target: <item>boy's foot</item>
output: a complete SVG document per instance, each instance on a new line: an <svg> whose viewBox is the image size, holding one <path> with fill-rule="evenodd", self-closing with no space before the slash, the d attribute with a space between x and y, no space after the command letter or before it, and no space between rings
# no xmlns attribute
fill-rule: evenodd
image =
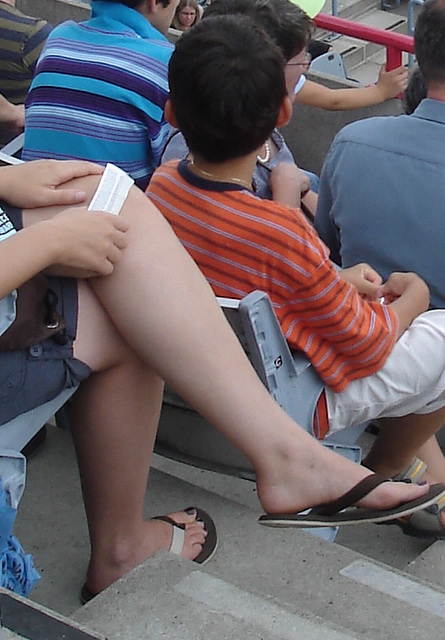
<svg viewBox="0 0 445 640"><path fill-rule="evenodd" d="M423 539L445 539L445 499L442 499L436 504L415 513L410 516L402 517L381 524L391 524L398 525L402 530L404 534ZM435 482L427 472L427 465L420 458L415 458L412 464L406 469L393 478L399 480L417 482L426 475L429 482Z"/></svg>

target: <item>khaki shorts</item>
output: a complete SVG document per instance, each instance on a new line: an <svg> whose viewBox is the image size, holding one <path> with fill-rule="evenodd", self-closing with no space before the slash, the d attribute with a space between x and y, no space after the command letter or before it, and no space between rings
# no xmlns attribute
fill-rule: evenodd
<svg viewBox="0 0 445 640"><path fill-rule="evenodd" d="M383 417L399 417L411 414L428 414L445 407L445 310L426 311L416 318L408 329L402 334L381 370L373 375L351 382L345 390L336 394L326 387L326 396L329 420L329 435L346 427L360 424Z"/></svg>

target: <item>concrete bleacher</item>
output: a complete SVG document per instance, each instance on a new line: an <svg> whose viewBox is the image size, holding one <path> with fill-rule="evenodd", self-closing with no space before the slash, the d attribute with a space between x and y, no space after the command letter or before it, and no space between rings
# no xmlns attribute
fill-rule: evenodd
<svg viewBox="0 0 445 640"><path fill-rule="evenodd" d="M14 530L27 551L32 553L43 578L30 595L32 601L49 608L112 640L178 639L193 640L260 640L416 640L420 637L442 638L445 607L445 561L442 541L434 544L403 536L396 527L370 525L346 528L352 545L328 543L301 531L275 530L257 525L256 520L261 511L253 483L191 468L155 456L147 490L145 513L149 516L196 504L209 511L215 519L219 534L219 549L212 560L205 568L163 552L150 559L83 608L79 606L79 590L84 580L89 551L88 537L73 446L68 433L50 427L45 448L28 463L28 482Z"/></svg>
<svg viewBox="0 0 445 640"><path fill-rule="evenodd" d="M37 3L33 0L16 0L16 5L18 9L32 16L37 16L46 20L54 26L67 20L71 20L80 21L88 19L91 11L89 2L80 2L72 0L41 0Z"/></svg>

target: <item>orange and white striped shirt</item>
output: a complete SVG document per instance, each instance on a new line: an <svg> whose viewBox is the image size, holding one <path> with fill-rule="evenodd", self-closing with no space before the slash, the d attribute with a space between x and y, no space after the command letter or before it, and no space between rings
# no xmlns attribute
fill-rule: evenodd
<svg viewBox="0 0 445 640"><path fill-rule="evenodd" d="M382 367L396 340L398 325L397 317L388 306L364 301L353 286L341 280L329 256L329 251L299 209L293 209L275 202L260 199L243 187L230 183L219 183L203 179L190 171L187 161L171 161L160 167L152 177L147 193L169 222L210 283L217 296L241 298L256 289L268 292L290 348L304 350L327 386L336 392L343 391L350 381L373 374Z"/></svg>

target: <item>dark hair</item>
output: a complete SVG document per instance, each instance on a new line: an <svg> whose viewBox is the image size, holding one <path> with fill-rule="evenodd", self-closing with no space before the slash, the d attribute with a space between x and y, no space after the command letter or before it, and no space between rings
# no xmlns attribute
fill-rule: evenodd
<svg viewBox="0 0 445 640"><path fill-rule="evenodd" d="M425 79L422 73L417 66L411 73L409 79L408 84L403 94L403 105L405 113L408 115L412 114L419 104L427 95L427 87Z"/></svg>
<svg viewBox="0 0 445 640"><path fill-rule="evenodd" d="M284 59L280 51L263 30L247 17L239 16L221 16L206 19L184 33L178 42L170 61L169 70L170 97L178 124L192 153L210 162L221 162L246 155L259 148L273 131L286 91L284 76Z"/></svg>
<svg viewBox="0 0 445 640"><path fill-rule="evenodd" d="M429 87L433 84L438 83L445 83L445 0L427 0L418 16L415 28L414 42L415 46L415 52L418 64Z"/></svg>
<svg viewBox="0 0 445 640"><path fill-rule="evenodd" d="M313 27L313 22L305 12L289 0L215 0L205 9L204 18L232 14L248 16L257 22L281 50L286 61L291 59L307 47Z"/></svg>

